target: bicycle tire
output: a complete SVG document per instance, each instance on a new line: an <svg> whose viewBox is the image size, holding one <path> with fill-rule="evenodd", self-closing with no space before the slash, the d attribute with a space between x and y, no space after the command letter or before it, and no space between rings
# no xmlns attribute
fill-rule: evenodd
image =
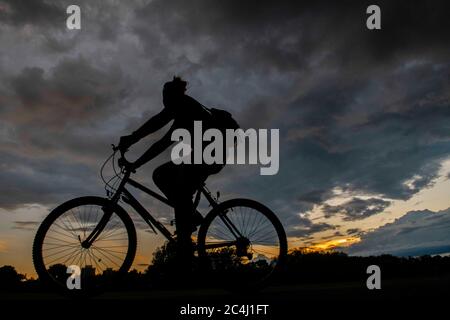
<svg viewBox="0 0 450 320"><path fill-rule="evenodd" d="M44 261L42 249L45 237L52 224L61 216L70 210L85 205L91 205L103 207L112 206L112 211L118 216L125 226L128 237L128 246L126 255L122 264L114 276L114 282L118 281L122 277L127 273L131 266L135 257L137 245L137 240L136 231L132 220L125 210L117 204L112 204L110 200L105 198L93 196L86 196L70 200L60 205L50 212L40 225L34 239L32 252L34 266L40 281L45 285L49 286L53 289L72 297L87 297L101 293L108 287L112 286L112 283L107 286L92 288L88 290L70 290L66 287L56 282L49 273Z"/></svg>
<svg viewBox="0 0 450 320"><path fill-rule="evenodd" d="M199 258L200 258L203 264L208 262L208 254L206 248L206 237L211 224L217 217L221 213L236 207L245 207L253 209L265 216L275 229L279 242L279 253L276 259L277 263L272 272L259 281L252 284L247 284L244 286L238 285L230 281L225 282L223 286L228 290L234 292L253 291L262 289L270 283L282 269L284 267L287 256L287 241L285 231L281 223L273 211L264 205L256 201L248 199L239 198L225 201L221 203L207 214L203 223L200 227L197 246Z"/></svg>

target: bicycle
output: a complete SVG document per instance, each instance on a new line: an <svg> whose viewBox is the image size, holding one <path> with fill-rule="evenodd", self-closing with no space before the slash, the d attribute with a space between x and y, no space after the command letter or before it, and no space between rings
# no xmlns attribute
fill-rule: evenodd
<svg viewBox="0 0 450 320"><path fill-rule="evenodd" d="M132 171L125 165L119 165L120 171L115 164L117 151L120 151L119 163L126 163L125 152L112 145L113 152L102 165L100 175L105 183L106 197L88 196L72 199L56 207L43 221L36 234L33 245L33 261L40 280L70 295L81 296L99 293L118 281L126 274L132 265L136 253L137 237L133 221L119 202L123 201L134 209L155 233L159 231L169 242L175 242L176 238L162 223L153 217L125 187L129 185L170 206L169 200L131 178ZM196 255L209 272L214 276L222 278L230 290L245 290L262 288L283 265L287 254L287 244L286 235L282 225L276 216L269 208L254 200L240 198L219 202L219 196L214 197L204 184L196 192L194 199L194 211L199 214L197 208L202 194L212 208L204 217L197 236ZM80 267L81 289L68 289L67 284L67 265L76 265ZM114 174L110 180L105 180L103 173L105 166L111 160Z"/></svg>

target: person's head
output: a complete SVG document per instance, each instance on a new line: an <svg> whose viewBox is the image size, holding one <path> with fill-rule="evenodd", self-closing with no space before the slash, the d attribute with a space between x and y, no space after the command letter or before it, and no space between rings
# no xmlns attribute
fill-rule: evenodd
<svg viewBox="0 0 450 320"><path fill-rule="evenodd" d="M176 101L185 94L187 85L187 82L183 80L179 77L174 77L172 81L166 82L163 87L163 102L166 106L171 103Z"/></svg>

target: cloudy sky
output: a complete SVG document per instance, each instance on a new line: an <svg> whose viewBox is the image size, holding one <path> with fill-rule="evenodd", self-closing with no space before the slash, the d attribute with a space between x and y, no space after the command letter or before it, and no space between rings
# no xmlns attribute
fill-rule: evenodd
<svg viewBox="0 0 450 320"><path fill-rule="evenodd" d="M321 248L340 245L353 254L414 254L450 252L450 149L450 23L446 1L376 1L381 8L382 30L370 31L366 28L366 9L370 1L213 1L209 0L65 1L0 0L0 265L12 264L31 275L31 244L37 225L54 206L69 198L89 194L102 194L103 188L98 172L102 161L110 154L110 143L117 143L120 136L129 133L162 108L161 85L176 74L189 80L189 94L204 104L230 110L243 128L278 128L280 132L280 172L273 176L259 176L259 166L236 166L227 168L208 182L212 190L221 190L223 199L238 196L259 199L278 213L287 231L291 247L306 246ZM148 233L140 221L136 220L139 229L140 245L136 266L148 264L153 247L161 243L161 238ZM67 30L65 22L68 4L78 4L81 8L81 30ZM137 177L151 187L151 170L169 158L165 154L143 168ZM144 201L158 216L170 219L171 211L151 201ZM158 138L159 133L141 142L132 152L135 157Z"/></svg>

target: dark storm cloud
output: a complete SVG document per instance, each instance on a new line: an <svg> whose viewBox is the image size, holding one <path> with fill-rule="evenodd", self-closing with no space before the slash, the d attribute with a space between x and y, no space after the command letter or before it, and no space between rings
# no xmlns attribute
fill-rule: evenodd
<svg viewBox="0 0 450 320"><path fill-rule="evenodd" d="M338 237L340 237L345 236L339 231L334 232L332 235L322 237L322 239L326 240L328 239L332 239Z"/></svg>
<svg viewBox="0 0 450 320"><path fill-rule="evenodd" d="M50 158L24 157L10 155L0 152L2 163L2 169L0 172L0 178L3 188L0 194L0 204L2 208L9 209L14 209L24 205L36 203L44 205L54 204L68 198L72 198L74 195L93 194L99 194L100 190L97 179L97 172L92 170L90 167L54 157Z"/></svg>
<svg viewBox="0 0 450 320"><path fill-rule="evenodd" d="M375 198L363 199L356 197L340 205L333 206L326 204L324 205L322 210L327 218L336 215L342 215L345 221L349 221L360 220L379 213L383 212L390 204L391 202L380 199Z"/></svg>
<svg viewBox="0 0 450 320"><path fill-rule="evenodd" d="M44 70L38 67L25 68L21 73L11 79L11 86L16 97L20 99L20 104L15 106L14 113L19 120L37 122L41 125L48 125L61 127L69 123L81 125L87 121L107 116L107 112L114 112L114 107L127 95L127 88L121 69L113 66L107 71L100 70L93 66L86 60L82 58L62 60L51 72L49 76L44 75ZM22 119L26 117L30 119Z"/></svg>
<svg viewBox="0 0 450 320"><path fill-rule="evenodd" d="M77 42L72 39L63 39L65 38L59 39L52 35L46 35L45 39L42 43L42 48L43 46L44 51L50 54L61 54L66 53L75 48L77 43Z"/></svg>
<svg viewBox="0 0 450 320"><path fill-rule="evenodd" d="M0 172L11 190L26 184L23 194L10 192L11 198L1 198L0 205L10 207L24 203L57 201L71 194L87 194L99 189L93 180L99 163L118 136L132 131L161 108L160 86L176 73L185 76L189 82L189 93L203 103L230 109L243 127L280 128L281 138L280 173L271 177L259 177L257 168L242 167L226 168L222 174L211 178L210 185L223 191L224 196L246 196L261 200L280 215L290 235L304 236L337 227L325 223L314 224L307 218L297 216L333 197L337 187L353 195L366 194L395 199L407 199L436 180L441 161L449 155L449 54L447 2L379 1L382 12L382 31L368 31L365 27L367 1L361 1L177 1L155 0L144 2L104 2L79 1L82 11L82 32L67 32L57 10L70 2L32 1L7 2L10 9L26 6L21 10L1 10L1 21L18 33L14 39L5 38L0 51L0 115L3 161L20 167L7 167ZM20 32L25 24L43 27L28 37ZM352 210L351 217L368 216L355 210L371 213L366 205ZM56 163L65 172L46 173ZM141 176L151 177L151 164ZM33 6L38 6L36 17L30 17ZM22 48L31 49L27 55Z"/></svg>
<svg viewBox="0 0 450 320"><path fill-rule="evenodd" d="M14 221L14 229L24 230L31 231L35 230L40 223L41 222L35 221Z"/></svg>
<svg viewBox="0 0 450 320"><path fill-rule="evenodd" d="M351 254L358 255L372 255L389 254L405 256L412 256L428 254L438 254L450 252L450 237L448 231L450 224L450 211L448 209L443 211L433 212L428 210L420 211L412 211L400 218L396 220L362 236L361 241L344 250Z"/></svg>
<svg viewBox="0 0 450 320"><path fill-rule="evenodd" d="M424 145L420 155L415 156L411 164L390 179L386 172L360 175L366 166L363 161L368 152L372 156L372 145L354 143L347 140L360 132L365 137L394 139L403 136L414 144L421 136L420 128L413 129L422 116L412 117L398 129L386 121L378 123L377 128L371 128L369 123L363 123L361 127L338 126L338 120L354 116L369 117L381 117L403 104L415 105L420 94L442 95L448 88L440 86L449 66L442 65L443 70L434 70L436 63L448 62L445 55L448 51L447 32L449 23L444 11L434 9L445 7L445 2L426 4L422 2L379 2L383 15L383 31L370 33L365 27L365 9L368 3L351 1L307 3L296 1L268 2L224 2L196 1L189 3L178 1L154 1L136 14L139 19L136 29L149 51L158 56L160 50L178 51L179 55L188 58L186 63L208 68L240 69L235 74L237 78L249 79L248 74L257 74L252 84L256 87L265 81L270 82L274 68L280 73L280 82L287 81L284 86L291 88L298 86L298 97L283 108L285 98L276 86L270 91L278 97L267 103L254 101L254 112L242 114L251 120L243 119L244 123L257 123L262 113L272 126L282 123L282 128L289 131L292 138L299 137L306 141L293 149L296 154L311 152L314 143L325 149L323 161L331 163L338 170L344 169L343 177L336 177L336 184L351 183L355 189L365 189L369 192L380 192L401 198L408 198L421 188L405 189L403 183L411 173L421 168L429 151ZM432 121L423 126L445 132L444 120L449 115L433 113L433 102L429 101L425 107ZM332 72L318 79L313 88L303 88L302 77L315 79L310 73L319 73L329 67ZM388 86L395 85L377 93L377 106L357 104L355 100L373 99L378 86ZM410 60L430 61L423 65L400 68ZM431 183L435 167L421 179L423 185ZM354 164L356 177L368 177L359 184L358 179L346 176ZM405 88L410 96L394 97ZM374 155L371 165L386 159ZM339 174L332 169L321 171L333 176ZM196 50L196 56L189 61L189 50ZM401 164L401 154L390 163ZM395 111L400 116L410 111L406 109ZM392 149L397 148L404 142L399 139ZM443 145L442 154L449 153ZM393 190L382 191L391 185ZM375 167L374 172L384 169ZM410 136L404 136L410 130ZM338 149L342 145L341 155Z"/></svg>
<svg viewBox="0 0 450 320"><path fill-rule="evenodd" d="M228 105L237 112L242 126L279 127L282 135L280 172L277 177L252 177L249 181L236 183L230 190L247 192L271 203L288 225L303 224L291 213L310 210L313 204L321 204L333 195L332 190L337 187L350 192L379 195L395 199L407 199L436 180L441 159L448 156L449 120L448 41L450 25L445 12L446 2L402 2L382 1L378 3L382 10L382 30L374 32L365 29L365 10L370 3L362 1L318 2L283 1L279 2L245 1L212 2L199 0L191 2L173 1L153 1L136 12L135 31L143 42L148 54L154 57L155 68L176 69L197 79L220 100L228 94ZM380 212L388 206L388 202L376 203L374 209L355 202L346 219L362 218ZM163 57L168 51L175 57L169 60ZM239 90L255 93L250 98ZM234 88L224 85L226 81L234 84Z"/></svg>
<svg viewBox="0 0 450 320"><path fill-rule="evenodd" d="M301 202L312 203L316 204L320 204L331 196L332 196L332 192L329 191L331 190L313 190L308 192L307 192L299 196L298 199Z"/></svg>
<svg viewBox="0 0 450 320"><path fill-rule="evenodd" d="M3 119L15 124L14 135L19 141L43 152L53 152L56 148L82 150L90 149L94 151L109 132L101 129L113 115L120 111L129 92L130 85L128 79L123 74L120 68L113 66L107 70L98 69L82 58L63 60L47 73L40 67L26 67L20 73L9 78L9 90L3 93L8 102L0 111Z"/></svg>
<svg viewBox="0 0 450 320"><path fill-rule="evenodd" d="M338 226L327 224L329 223L312 223L309 219L305 218L298 218L298 221L295 223L286 224L288 225L286 231L289 236L293 237L306 238L316 233L331 230L335 230Z"/></svg>
<svg viewBox="0 0 450 320"><path fill-rule="evenodd" d="M30 0L0 0L0 22L11 24L17 26L22 26L28 24L42 26L55 26L64 23L66 17L65 8L61 6L56 2L52 1L36 0L28 1Z"/></svg>
<svg viewBox="0 0 450 320"><path fill-rule="evenodd" d="M222 2L205 0L183 1L167 1L157 0L136 11L139 22L136 27L138 33L148 46L149 52L154 52L158 40L169 41L168 45L179 46L186 45L199 47L203 58L201 62L209 66L222 65L231 59L242 63L231 67L244 66L253 71L255 67L267 70L278 68L286 72L298 72L322 56L328 57L323 61L328 65L344 65L353 69L355 65L369 68L371 63L410 56L432 53L437 55L442 54L443 50L429 50L437 45L448 50L448 30L450 26L445 9L448 5L446 1L425 2L421 1L381 1L377 3L382 9L383 29L377 32L370 32L365 28L366 8L372 2L364 1L308 1L241 1L235 0Z"/></svg>
<svg viewBox="0 0 450 320"><path fill-rule="evenodd" d="M292 152L292 159L298 159L300 154L309 153L308 160L324 170L311 170L315 175L315 180L326 181L342 188L354 189L395 198L406 199L431 182L435 177L440 159L448 154L449 148L446 142L449 132L448 93L450 88L447 75L450 70L449 66L434 66L431 62L409 67L399 67L383 76L366 79L361 79L361 83L349 86L345 84L346 79L338 77L325 81L333 85L327 85L326 90L316 87L309 94L295 102L290 109L297 124L291 128L288 137L296 146ZM414 183L408 186L403 183L415 175Z"/></svg>
<svg viewBox="0 0 450 320"><path fill-rule="evenodd" d="M107 155L109 143L116 141L116 134L107 127L111 117L121 110L122 104L128 93L129 82L119 68L113 66L104 71L92 65L85 58L80 57L72 59L64 59L48 72L39 67L26 67L19 73L3 80L8 84L1 94L6 101L0 110L2 121L15 125L2 136L1 154L2 166L0 173L2 185L7 186L0 196L0 206L4 208L14 208L25 203L39 203L45 205L53 204L66 198L76 195L101 192L102 188L99 184L97 171L100 164L99 160Z"/></svg>
<svg viewBox="0 0 450 320"><path fill-rule="evenodd" d="M362 230L358 228L351 228L346 231L346 234L352 236L356 235L360 235L362 234Z"/></svg>

